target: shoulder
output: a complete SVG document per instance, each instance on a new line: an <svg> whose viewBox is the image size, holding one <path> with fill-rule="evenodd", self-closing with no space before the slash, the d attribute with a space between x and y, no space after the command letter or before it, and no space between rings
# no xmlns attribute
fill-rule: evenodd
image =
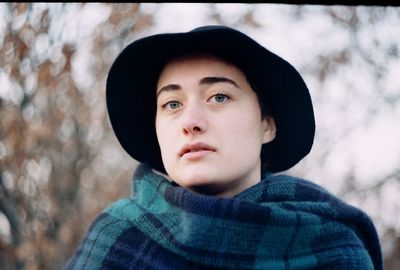
<svg viewBox="0 0 400 270"><path fill-rule="evenodd" d="M131 224L127 221L118 217L118 211L123 211L126 200L121 200L114 203L95 218L91 224L78 248L70 259L64 269L101 269L102 260L98 258L105 258L109 250L118 242L121 235L131 227Z"/></svg>
<svg viewBox="0 0 400 270"><path fill-rule="evenodd" d="M331 249L327 248L327 255L333 259L341 256L345 260L356 260L358 265L364 265L372 260L375 269L382 269L382 257L378 234L371 218L361 209L349 204L339 197L333 194L323 187L308 180L284 174L276 175L268 174L265 179L267 194L274 194L275 198L279 194L285 194L284 207L288 207L299 213L311 214L316 217L318 221L319 235L316 239L316 243L328 243L333 244L339 248ZM357 252L358 256L350 256L350 254Z"/></svg>

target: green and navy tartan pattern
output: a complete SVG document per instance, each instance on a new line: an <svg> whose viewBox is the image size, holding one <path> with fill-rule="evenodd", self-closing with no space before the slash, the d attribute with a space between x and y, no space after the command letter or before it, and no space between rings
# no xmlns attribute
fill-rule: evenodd
<svg viewBox="0 0 400 270"><path fill-rule="evenodd" d="M117 201L96 218L74 256L69 261L65 269L237 269L371 269L383 269L381 251L375 227L368 216L360 210L345 203L317 185L305 180L285 175L265 174L263 181L232 198L224 198L201 195L178 186L152 171L147 165L141 164L136 170L133 181L131 198Z"/></svg>

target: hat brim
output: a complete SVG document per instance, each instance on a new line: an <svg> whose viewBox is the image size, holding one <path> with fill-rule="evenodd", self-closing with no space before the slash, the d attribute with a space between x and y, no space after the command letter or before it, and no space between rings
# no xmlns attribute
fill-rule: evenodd
<svg viewBox="0 0 400 270"><path fill-rule="evenodd" d="M160 34L140 39L127 46L116 59L111 68L107 79L106 92L107 106L111 124L118 139L122 146L135 160L149 164L155 169L165 173L155 129L156 95L156 87L159 74L166 63L171 59L177 56L192 52L207 52L223 58L227 58L238 66L254 84L253 88L257 93L261 102L265 102L274 119L277 126L277 132L275 140L270 143L269 149L271 158L268 165L268 171L277 172L289 169L296 164L309 153L313 143L315 130L315 124L312 103L308 89L300 75L293 66L283 59L263 47L243 33L230 28L222 27L203 27L189 32Z"/></svg>

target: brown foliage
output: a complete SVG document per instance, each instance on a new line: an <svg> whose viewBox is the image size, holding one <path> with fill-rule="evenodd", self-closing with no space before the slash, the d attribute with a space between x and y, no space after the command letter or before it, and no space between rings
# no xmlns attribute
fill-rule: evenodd
<svg viewBox="0 0 400 270"><path fill-rule="evenodd" d="M10 229L8 235L0 235L0 264L3 269L61 269L78 245L93 218L106 206L116 199L129 195L130 179L135 163L119 146L109 124L105 103L105 78L112 62L120 50L140 33L152 25L152 17L141 12L139 4L104 4L110 11L108 19L99 24L91 35L83 40L66 41L59 36L52 36L50 26L57 23L61 13L67 12L68 4L50 4L40 10L36 4L22 3L10 3L5 6L10 15L3 41L0 45L0 72L4 72L10 81L13 91L9 99L0 99L0 224L7 224ZM307 68L322 81L339 67L349 62L352 47L345 50L333 51L330 55L320 56L319 62ZM357 10L353 7L338 10L328 9L329 16L346 30L356 32L359 26ZM90 41L90 61L87 71L73 64L83 44ZM399 237L394 231L391 236L394 241L391 249L387 252L386 265L397 268L398 264ZM257 28L262 25L253 18L252 9L236 22ZM76 70L85 72L85 84L80 83L76 76ZM301 20L302 8L297 7L292 15ZM86 4L75 4L77 13L84 9ZM391 46L390 51L398 57L397 46ZM50 51L38 52L38 44ZM366 62L374 63L365 51ZM215 20L223 24L218 14L214 14ZM348 185L347 190L354 191L355 187Z"/></svg>
<svg viewBox="0 0 400 270"><path fill-rule="evenodd" d="M100 58L90 64L96 77L87 76L92 82L89 89L79 87L73 77L73 59L76 55L76 44L71 44L59 42L61 46L56 58L48 56L41 59L34 47L39 37L49 40L53 39L48 32L49 20L55 20L55 14L50 14L49 7L41 11L39 23L33 26L27 19L18 29L13 29L13 19L9 22L3 45L0 50L1 65L12 83L20 87L22 97L12 100L1 100L1 142L7 153L1 159L0 208L11 228L11 239L0 238L0 263L8 269L61 269L80 241L91 220L110 202L120 197L129 195L129 182L134 163L125 156L112 135L105 109L104 96L104 86L105 76L110 64ZM100 27L112 27L111 36L102 36L103 30L98 29L92 38L96 41L91 50L100 56L112 42L122 43L123 33L114 30L124 23L132 34L136 28L144 29L150 22L148 18L140 17L138 5L127 6L111 5L112 13L111 25L107 22ZM30 15L31 4L9 4L8 8L13 18ZM117 169L115 164L103 162L119 158L128 164ZM30 76L34 78L30 91L25 89ZM107 174L97 171L101 166ZM127 22L125 18L136 18ZM92 102L96 95L96 103Z"/></svg>

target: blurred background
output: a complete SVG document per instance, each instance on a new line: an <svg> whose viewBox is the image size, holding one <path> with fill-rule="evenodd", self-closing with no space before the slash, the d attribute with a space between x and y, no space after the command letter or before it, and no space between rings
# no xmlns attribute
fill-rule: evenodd
<svg viewBox="0 0 400 270"><path fill-rule="evenodd" d="M381 241L386 269L400 269L400 7L380 6L338 6L259 4L180 4L34 3L0 3L0 269L61 269L79 244L90 223L105 207L118 198L129 196L131 176L137 163L125 153L117 141L110 126L105 103L105 84L107 73L114 59L125 46L137 38L160 32L188 31L203 24L222 24L238 28L294 65L303 76L310 90L315 108L317 131L313 150L304 160L287 172L316 182L347 202L364 210L374 221Z"/></svg>

